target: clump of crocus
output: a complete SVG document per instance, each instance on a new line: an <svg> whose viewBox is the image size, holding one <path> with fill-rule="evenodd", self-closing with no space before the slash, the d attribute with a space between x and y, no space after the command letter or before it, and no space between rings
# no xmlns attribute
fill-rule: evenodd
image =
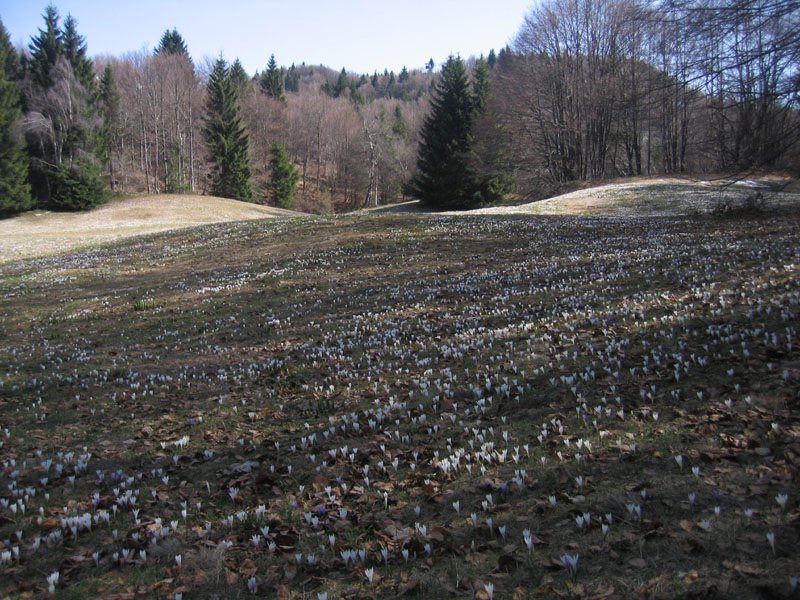
<svg viewBox="0 0 800 600"><path fill-rule="evenodd" d="M570 573L573 578L575 577L579 558L579 554L574 555L564 554L559 558L562 564Z"/></svg>

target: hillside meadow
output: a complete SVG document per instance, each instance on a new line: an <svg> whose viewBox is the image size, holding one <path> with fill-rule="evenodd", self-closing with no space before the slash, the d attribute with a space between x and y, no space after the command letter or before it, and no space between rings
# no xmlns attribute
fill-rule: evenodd
<svg viewBox="0 0 800 600"><path fill-rule="evenodd" d="M752 218L376 214L221 223L138 236L0 264L0 596L4 598L481 598L792 598L798 594L800 432L798 318L800 307L800 218L794 210Z"/></svg>
<svg viewBox="0 0 800 600"><path fill-rule="evenodd" d="M169 194L154 195L133 195L121 196L89 212L62 212L43 210L30 211L17 217L0 220L0 263L16 259L56 254L139 235L214 223L299 215L288 210L210 196Z"/></svg>

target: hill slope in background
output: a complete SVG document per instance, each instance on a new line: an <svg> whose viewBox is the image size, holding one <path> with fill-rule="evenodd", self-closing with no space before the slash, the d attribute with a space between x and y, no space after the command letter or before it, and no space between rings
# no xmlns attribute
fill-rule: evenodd
<svg viewBox="0 0 800 600"><path fill-rule="evenodd" d="M675 178L658 178L643 180L623 180L575 191L544 200L518 206L485 208L473 212L484 214L530 214L586 216L679 216L710 213L727 206L729 211L741 208L758 192L762 195L764 209L774 209L800 206L800 195L788 180L771 178L737 181L724 179L695 181Z"/></svg>
<svg viewBox="0 0 800 600"><path fill-rule="evenodd" d="M800 207L800 192L796 183L786 178L768 177L755 180L738 181L722 179L693 181L688 179L669 178L616 180L611 183L605 182L543 200L512 206L487 207L466 212L454 212L448 214L474 214L497 215L507 214L634 217L657 216L687 216L712 213L725 206L732 211L742 208L755 193L760 192L763 198L763 210L795 208ZM393 205L367 209L361 212L378 213L399 213L424 212L424 208L417 200Z"/></svg>
<svg viewBox="0 0 800 600"><path fill-rule="evenodd" d="M13 218L0 221L0 262L27 257L51 254L84 245L124 238L129 236L214 223L301 215L292 211L210 196L180 195L148 195L127 198L113 201L90 212L72 213L33 212Z"/></svg>
<svg viewBox="0 0 800 600"><path fill-rule="evenodd" d="M265 218L302 216L302 213L210 196L178 195L146 195L113 201L91 212L75 213L32 212L15 218L0 221L0 262L30 257L47 255L82 246L138 235L207 224ZM576 191L545 200L517 206L490 207L457 214L501 215L505 214L636 217L653 216L677 216L712 213L723 201L735 209L756 192L763 193L765 210L800 208L800 193L795 182L785 187L786 180L769 179L731 184L721 181L693 181L682 179L659 178L643 180L622 180ZM404 203L356 211L360 214L403 213L426 213L418 201Z"/></svg>

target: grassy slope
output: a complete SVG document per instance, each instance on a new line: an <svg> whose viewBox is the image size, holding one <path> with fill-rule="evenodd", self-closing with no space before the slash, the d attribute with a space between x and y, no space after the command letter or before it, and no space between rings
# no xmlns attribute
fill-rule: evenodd
<svg viewBox="0 0 800 600"><path fill-rule="evenodd" d="M638 216L681 216L710 214L718 210L723 202L733 209L740 209L755 190L763 193L765 210L797 210L800 205L800 191L795 181L776 176L763 178L756 181L743 181L736 183L720 178L704 181L669 178L645 178L623 179L595 184L586 181L587 187L547 199L526 204L472 210L468 214L502 215L506 214L633 217ZM425 212L417 200L398 204L361 210L361 214L396 214Z"/></svg>
<svg viewBox="0 0 800 600"><path fill-rule="evenodd" d="M622 180L586 188L541 201L518 206L482 209L474 212L485 214L525 214L591 216L673 216L706 214L717 210L722 202L726 202L733 208L741 207L756 190L762 192L767 210L784 209L797 209L800 205L800 195L796 185L786 186L787 180L768 179L764 181L744 181L736 183L723 179L706 181L666 178L649 178L642 180Z"/></svg>
<svg viewBox="0 0 800 600"><path fill-rule="evenodd" d="M494 598L737 598L788 597L800 539L797 473L800 463L798 318L800 218L785 216L755 220L379 216L223 224L131 239L84 252L0 266L1 379L0 550L11 553L0 567L0 596L15 598L46 592L46 575L59 571L56 597L246 597L251 576L261 595L297 598L441 597ZM573 576L558 562L563 554L580 557ZM364 561L341 558L349 550L364 551ZM91 529L67 520L89 514Z"/></svg>
<svg viewBox="0 0 800 600"><path fill-rule="evenodd" d="M32 212L12 219L0 220L0 261L58 252L99 242L123 238L128 236L212 223L295 215L299 213L227 199L205 196L179 195L158 195L154 196L138 196L115 200L90 212L72 213Z"/></svg>

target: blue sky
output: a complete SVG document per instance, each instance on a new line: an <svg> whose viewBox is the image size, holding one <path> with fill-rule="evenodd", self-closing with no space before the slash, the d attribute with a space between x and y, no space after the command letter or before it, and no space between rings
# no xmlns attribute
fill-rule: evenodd
<svg viewBox="0 0 800 600"><path fill-rule="evenodd" d="M263 69L273 52L279 64L288 66L292 63L324 64L338 70L342 68L361 73L382 72L384 68L398 72L402 67L421 68L431 57L439 65L451 54L459 54L465 58L501 48L511 41L519 28L532 0L405 0L396 2L381 0L308 0L297 2L269 0L130 0L123 2L112 0L54 0L62 19L69 13L78 21L78 31L86 37L89 55L119 55L144 48L153 49L166 29L178 28L196 62L206 56L217 57L221 51L228 60L239 57L248 73ZM0 0L0 16L14 44L27 43L42 25L46 0Z"/></svg>

